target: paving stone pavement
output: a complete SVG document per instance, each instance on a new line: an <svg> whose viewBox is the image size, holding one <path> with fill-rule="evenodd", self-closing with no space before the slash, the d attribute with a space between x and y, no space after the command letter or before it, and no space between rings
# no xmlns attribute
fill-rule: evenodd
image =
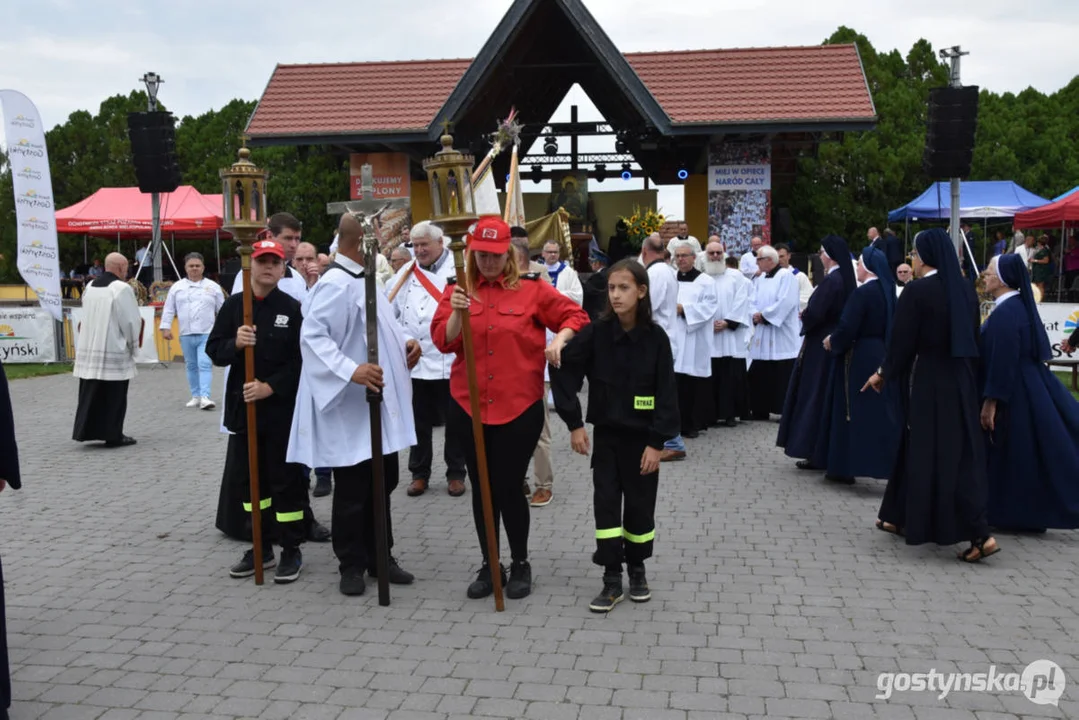
<svg viewBox="0 0 1079 720"><path fill-rule="evenodd" d="M949 548L910 548L871 527L884 484L875 480L841 488L800 471L774 447L774 422L711 430L689 444L689 460L662 466L655 558L648 565L654 600L638 606L626 601L605 617L588 612L587 602L600 588L601 570L590 563L593 533L588 462L570 452L566 428L554 421L555 501L532 513L533 594L495 614L492 600L468 601L464 591L480 561L467 497L452 499L439 479L423 498L407 498L402 485L392 499L398 559L419 578L413 587L392 587L392 606L380 608L373 587L360 599L338 594L336 564L329 545L305 544L303 576L289 587L232 580L226 570L245 548L213 529L225 445L216 413L185 409L186 385L182 368L143 369L131 387L127 430L140 441L137 446L109 451L70 441L77 383L69 375L12 382L25 488L0 496L0 549L3 553L15 720L200 720L244 718L314 720L496 718L611 720L692 720L708 718L870 718L930 720L1079 717L1079 605L1075 595L1079 555L1073 533L1000 537L1004 551L981 566L960 565ZM881 672L1016 672L1043 657L1061 665L1070 683L1059 706L1034 704L1017 692L894 693L888 701L875 699ZM314 499L315 516L329 523L330 498Z"/></svg>

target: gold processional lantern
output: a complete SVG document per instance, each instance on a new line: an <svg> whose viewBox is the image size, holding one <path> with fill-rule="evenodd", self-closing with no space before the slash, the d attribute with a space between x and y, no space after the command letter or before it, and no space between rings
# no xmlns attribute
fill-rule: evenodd
<svg viewBox="0 0 1079 720"><path fill-rule="evenodd" d="M250 149L243 145L238 151L238 160L229 168L219 171L222 181L224 214L223 229L231 233L240 246L240 251L244 268L249 269L252 246L259 233L266 228L267 216L266 188L268 173L254 165L250 160Z"/></svg>
<svg viewBox="0 0 1079 720"><path fill-rule="evenodd" d="M453 149L453 137L447 132L441 136L442 149L431 158L424 161L423 166L428 178L432 208L431 222L437 224L455 242L463 242L463 234L478 219L471 178L474 162L472 155Z"/></svg>

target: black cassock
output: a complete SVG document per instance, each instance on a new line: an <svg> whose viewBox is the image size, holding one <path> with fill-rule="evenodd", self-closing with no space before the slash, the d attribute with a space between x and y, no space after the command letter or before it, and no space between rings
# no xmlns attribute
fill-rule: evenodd
<svg viewBox="0 0 1079 720"><path fill-rule="evenodd" d="M826 444L828 424L825 419L827 382L835 361L822 345L823 339L830 334L840 319L845 302L844 281L838 268L826 276L812 294L802 315L803 346L790 378L776 442L788 456L801 459L812 459L819 444ZM839 262L849 262L845 257Z"/></svg>
<svg viewBox="0 0 1079 720"><path fill-rule="evenodd" d="M608 269L604 267L601 271L593 273L583 284L583 307L592 322L596 321L608 306Z"/></svg>
<svg viewBox="0 0 1079 720"><path fill-rule="evenodd" d="M988 521L994 527L1017 530L1056 528L1079 529L1079 485L1076 481L1076 470L1079 466L1079 405L1064 386L1044 364L1035 360L1032 345L1031 324L1020 297L1014 295L994 309L982 329L982 397L997 399L995 428L988 436Z"/></svg>
<svg viewBox="0 0 1079 720"><path fill-rule="evenodd" d="M840 320L830 337L831 352L836 359L828 385L830 416L827 442L818 447L813 460L815 465L826 468L828 476L837 477L867 477L888 479L893 471L901 437L901 411L898 383L886 383L880 394L872 391L861 392L862 387L881 365L885 356L885 336L888 319L888 310L878 281L871 281L858 288L849 298Z"/></svg>
<svg viewBox="0 0 1079 720"><path fill-rule="evenodd" d="M6 481L11 488L21 488L21 480L12 409L8 386L2 363L0 363L0 478ZM9 668L6 639L6 615L4 601L2 564L0 564L0 718L6 718L11 701L11 694Z"/></svg>
<svg viewBox="0 0 1079 720"><path fill-rule="evenodd" d="M900 398L906 402L903 441L879 511L879 519L903 529L907 545L930 543L948 545L989 536L986 514L986 452L980 422L980 394L977 387L977 359L952 356L951 318L948 292L939 273L907 284L898 301L888 350L882 367L885 385L899 383ZM966 282L962 286L972 329L977 329L980 320L977 296Z"/></svg>

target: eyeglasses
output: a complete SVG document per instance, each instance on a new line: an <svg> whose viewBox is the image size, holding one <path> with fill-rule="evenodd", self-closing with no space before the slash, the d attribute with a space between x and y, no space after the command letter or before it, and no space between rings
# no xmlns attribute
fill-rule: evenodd
<svg viewBox="0 0 1079 720"><path fill-rule="evenodd" d="M723 251L708 251L707 254L710 257L719 257L723 255Z"/></svg>

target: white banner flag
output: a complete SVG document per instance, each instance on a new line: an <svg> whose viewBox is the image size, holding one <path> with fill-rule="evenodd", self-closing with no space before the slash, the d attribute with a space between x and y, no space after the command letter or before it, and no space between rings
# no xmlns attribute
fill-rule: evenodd
<svg viewBox="0 0 1079 720"><path fill-rule="evenodd" d="M508 225L524 227L526 223L524 204L519 170L518 147L515 143L513 147L510 172L510 178L507 188L506 210L504 214L504 220Z"/></svg>
<svg viewBox="0 0 1079 720"><path fill-rule="evenodd" d="M3 112L7 159L11 166L16 210L18 251L17 266L22 278L38 297L40 305L58 321L62 319L61 291L57 233L50 171L43 126L36 106L24 94L11 90L0 90L0 108Z"/></svg>

